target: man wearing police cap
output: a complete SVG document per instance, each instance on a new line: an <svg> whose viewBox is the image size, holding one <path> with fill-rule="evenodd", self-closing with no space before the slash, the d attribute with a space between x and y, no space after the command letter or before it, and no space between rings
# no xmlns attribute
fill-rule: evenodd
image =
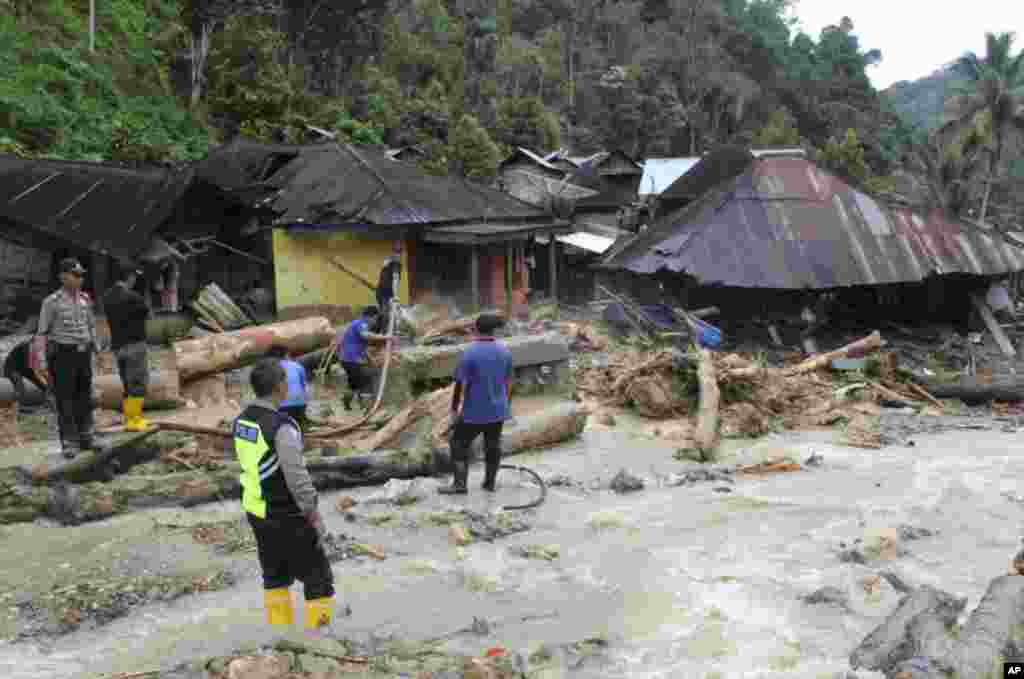
<svg viewBox="0 0 1024 679"><path fill-rule="evenodd" d="M65 457L72 458L82 449L95 449L92 359L97 347L96 323L92 299L82 289L85 269L77 259L68 258L61 261L59 268L62 287L47 297L42 304L36 339L36 351L45 351L48 370L56 406L62 450Z"/></svg>

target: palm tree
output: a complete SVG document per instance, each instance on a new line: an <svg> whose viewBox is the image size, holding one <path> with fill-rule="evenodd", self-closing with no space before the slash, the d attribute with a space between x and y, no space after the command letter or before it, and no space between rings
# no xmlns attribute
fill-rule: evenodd
<svg viewBox="0 0 1024 679"><path fill-rule="evenodd" d="M978 116L985 116L992 132L988 174L979 220L984 221L993 184L1000 170L1004 148L1012 135L1024 133L1024 50L1013 55L1014 32L996 34L986 32L986 51L984 59L973 52L967 52L954 63L953 70L967 79L966 85L949 103L950 116L942 127L942 132L976 125Z"/></svg>

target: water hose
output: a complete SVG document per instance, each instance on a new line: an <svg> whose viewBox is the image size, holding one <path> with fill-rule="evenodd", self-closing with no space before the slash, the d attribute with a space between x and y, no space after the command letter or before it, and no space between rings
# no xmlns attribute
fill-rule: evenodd
<svg viewBox="0 0 1024 679"><path fill-rule="evenodd" d="M541 477L534 471L526 467L514 465L503 465L498 468L501 469L515 470L527 474L533 478L540 488L540 494L536 499L528 503L520 505L506 505L501 508L504 510L509 511L530 509L539 506L546 500L547 492L547 488L545 483Z"/></svg>

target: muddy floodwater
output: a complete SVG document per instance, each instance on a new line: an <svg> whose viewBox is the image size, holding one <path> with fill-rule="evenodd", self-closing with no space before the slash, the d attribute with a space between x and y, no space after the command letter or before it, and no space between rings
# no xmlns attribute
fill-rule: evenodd
<svg viewBox="0 0 1024 679"><path fill-rule="evenodd" d="M384 634L417 641L445 636L450 650L475 655L496 644L523 651L598 637L608 641L607 652L575 670L577 677L846 677L848 653L895 607L901 595L894 584L931 585L968 598L971 610L993 577L1003 574L1020 543L1024 468L1018 434L995 429L916 436L911 444L870 451L836 445L837 432L791 433L723 444L722 466L781 458L821 461L800 471L671 486L673 476L700 466L674 459L672 441L643 435L622 418L617 427L591 426L580 439L554 449L517 456L508 462L529 466L551 482L547 502L538 509L516 513L531 529L495 540L454 547L449 541L443 510L465 506L481 512L532 498L537 489L514 472L503 473L494 499L478 490L482 469L473 467L471 495L464 501L438 498L435 479L421 481L424 499L400 506L365 502L380 489L368 488L328 493L321 500L329 531L379 548L387 559L348 559L334 564L339 606L351 606L352 615L336 619L332 633L352 639ZM0 643L0 676L15 679L85 677L156 669L274 641L263 621L261 590L253 552L220 554L192 540L187 526L238 517L237 501L194 508L152 511L76 528L33 525L0 527L0 629L9 640ZM20 602L101 565L125 574L193 574L228 568L238 579L228 588L140 606L100 627L86 626L61 636L26 635ZM646 481L644 490L620 495L609 490L610 479L623 467ZM490 634L459 633L476 617L490 620ZM802 598L826 586L838 589L828 601L810 604ZM359 501L348 518L334 507L343 494ZM548 558L527 558L516 548L544 546ZM840 558L849 549L861 550L866 559Z"/></svg>

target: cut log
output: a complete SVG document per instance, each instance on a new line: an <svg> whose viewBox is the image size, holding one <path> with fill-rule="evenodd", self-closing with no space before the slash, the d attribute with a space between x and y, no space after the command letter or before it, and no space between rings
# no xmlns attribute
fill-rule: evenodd
<svg viewBox="0 0 1024 679"><path fill-rule="evenodd" d="M502 435L502 455L507 456L554 445L577 438L583 432L590 412L578 403L566 401L534 414L518 418L516 423L504 427ZM448 469L450 451L445 437L441 442L435 439L433 443L438 466ZM482 437L478 437L471 447L471 456L477 458L483 455Z"/></svg>
<svg viewBox="0 0 1024 679"><path fill-rule="evenodd" d="M966 603L966 599L957 599L946 593L926 587L916 590L906 597L896 611L851 654L850 665L881 672L891 679L944 679L948 677L990 679L1004 676L1001 663L1018 657L1024 640L1024 576L1009 575L993 579L983 597L962 628L956 629L955 624Z"/></svg>
<svg viewBox="0 0 1024 679"><path fill-rule="evenodd" d="M175 372L168 370L150 372L144 405L146 409L163 409L180 407L184 402L180 394L178 376ZM94 389L98 406L112 410L121 410L124 392L120 376L115 374L97 376L94 380Z"/></svg>
<svg viewBox="0 0 1024 679"><path fill-rule="evenodd" d="M422 328L422 332L418 340L422 343L448 335L457 335L468 336L474 334L476 321L480 314L473 315L452 320L438 320L427 324ZM500 311L489 312L504 320L505 314Z"/></svg>
<svg viewBox="0 0 1024 679"><path fill-rule="evenodd" d="M188 381L201 376L242 367L251 363L266 355L271 346L280 345L295 353L311 352L331 343L334 337L334 332L327 319L322 317L315 317L280 323L247 328L237 331L177 342L173 345L181 381Z"/></svg>
<svg viewBox="0 0 1024 679"><path fill-rule="evenodd" d="M226 376L220 373L194 379L181 386L180 394L182 398L193 403L199 407L205 407L222 405L228 401Z"/></svg>
<svg viewBox="0 0 1024 679"><path fill-rule="evenodd" d="M13 386L10 381L5 378L0 378L0 406L6 406L14 403L16 398ZM43 403L45 399L45 395L37 389L30 382L23 381L26 391L27 405L37 405Z"/></svg>
<svg viewBox="0 0 1024 679"><path fill-rule="evenodd" d="M786 369L785 373L791 375L803 374L827 367L836 359L861 357L879 349L883 344L880 332L876 331L870 335L838 349L813 356L793 367Z"/></svg>
<svg viewBox="0 0 1024 679"><path fill-rule="evenodd" d="M125 466L157 458L161 450L168 450L179 444L180 437L165 435L163 439L148 441L159 432L154 428L144 432L116 434L107 438L108 447L104 450L85 452L70 461L53 456L45 459L30 469L21 468L21 471L31 477L34 483L47 484L59 481L78 481L95 476L104 465L125 455Z"/></svg>
<svg viewBox="0 0 1024 679"><path fill-rule="evenodd" d="M439 421L449 411L454 387L450 386L422 396L415 402L401 411L382 428L367 440L358 444L358 448L365 451L377 450L386 447L404 431L423 417L429 416Z"/></svg>
<svg viewBox="0 0 1024 679"><path fill-rule="evenodd" d="M987 383L981 382L975 378L963 378L959 382L951 383L925 382L922 386L933 396L939 398L951 398L958 399L969 405L975 405L993 401L1008 402L1017 402L1024 401L1024 380Z"/></svg>
<svg viewBox="0 0 1024 679"><path fill-rule="evenodd" d="M719 409L720 397L720 390L718 385L712 353L708 349L699 348L698 378L700 389L699 407L694 437L695 445L703 461L713 461L718 445L720 417Z"/></svg>

